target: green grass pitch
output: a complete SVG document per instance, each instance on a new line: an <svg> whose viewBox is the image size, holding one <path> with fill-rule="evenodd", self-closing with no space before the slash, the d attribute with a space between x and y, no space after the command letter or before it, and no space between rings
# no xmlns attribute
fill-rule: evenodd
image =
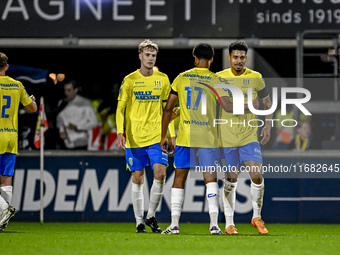
<svg viewBox="0 0 340 255"><path fill-rule="evenodd" d="M249 224L237 224L240 236L214 236L210 235L208 224L180 224L180 235L163 235L154 233L147 227L147 234L135 234L135 224L131 223L31 223L11 222L4 232L0 232L0 240L1 254L7 255L14 254L46 254L50 255L57 254L163 254L247 254L292 254L296 255L305 254L340 254L340 225L266 224L270 232L266 237L258 234L256 229ZM168 224L159 224L164 230ZM225 227L221 222L219 227Z"/></svg>

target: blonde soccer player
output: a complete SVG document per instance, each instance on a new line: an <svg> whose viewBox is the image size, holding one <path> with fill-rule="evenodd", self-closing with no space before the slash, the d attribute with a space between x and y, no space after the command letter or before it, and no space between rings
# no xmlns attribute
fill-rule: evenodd
<svg viewBox="0 0 340 255"><path fill-rule="evenodd" d="M127 167L132 172L132 185L131 192L134 214L136 221L137 233L145 233L145 224L151 228L153 232L159 233L162 231L157 222L155 216L156 210L162 198L163 190L166 174L166 168L168 164L168 155L161 151L160 145L161 135L161 122L164 105L165 106L170 90L170 82L167 75L154 69L158 51L158 45L149 40L145 40L138 45L139 56L141 67L125 77L120 88L116 117L118 139L117 144L118 148L125 152ZM150 193L150 200L148 212L144 222L144 201L143 188L145 167L150 165L153 170L154 178ZM175 137L174 126L170 131L171 136ZM174 138L172 142L174 145Z"/></svg>

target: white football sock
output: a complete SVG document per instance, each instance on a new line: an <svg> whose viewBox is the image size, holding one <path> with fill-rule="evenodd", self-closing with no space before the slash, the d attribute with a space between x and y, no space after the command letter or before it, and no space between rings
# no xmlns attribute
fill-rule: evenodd
<svg viewBox="0 0 340 255"><path fill-rule="evenodd" d="M251 195L253 210L253 219L258 218L256 217L261 217L261 211L263 203L264 189L264 178L261 184L256 184L251 181Z"/></svg>
<svg viewBox="0 0 340 255"><path fill-rule="evenodd" d="M133 208L137 226L142 223L144 224L143 218L144 214L144 201L143 188L143 184L139 185L139 184L132 183L131 195L132 199Z"/></svg>
<svg viewBox="0 0 340 255"><path fill-rule="evenodd" d="M172 188L171 191L171 227L179 226L179 221L181 214L182 207L184 199L184 189L176 188Z"/></svg>
<svg viewBox="0 0 340 255"><path fill-rule="evenodd" d="M154 179L153 182L153 184L150 191L150 197L149 208L146 219L147 218L148 219L152 217L155 217L155 213L159 204L161 201L163 192L164 182L165 181L161 181Z"/></svg>
<svg viewBox="0 0 340 255"><path fill-rule="evenodd" d="M13 187L11 186L5 186L1 187L1 195L9 205L11 203L12 195Z"/></svg>
<svg viewBox="0 0 340 255"><path fill-rule="evenodd" d="M9 205L8 204L2 196L0 194L0 221L1 219L2 213L7 209Z"/></svg>
<svg viewBox="0 0 340 255"><path fill-rule="evenodd" d="M210 227L214 226L218 226L218 221L219 201L219 196L218 191L219 193L219 188L217 182L211 182L206 184L206 196L208 204L210 219Z"/></svg>
<svg viewBox="0 0 340 255"><path fill-rule="evenodd" d="M226 223L226 228L231 225L235 226L233 218L234 218L235 205L236 201L236 196L237 182L230 182L226 180L225 181L223 192L223 198L224 212Z"/></svg>

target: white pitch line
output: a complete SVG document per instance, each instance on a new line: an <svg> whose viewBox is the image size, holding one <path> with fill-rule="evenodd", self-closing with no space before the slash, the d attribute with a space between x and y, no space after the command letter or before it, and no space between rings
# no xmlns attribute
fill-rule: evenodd
<svg viewBox="0 0 340 255"><path fill-rule="evenodd" d="M340 197L274 197L273 196L272 201L340 201Z"/></svg>

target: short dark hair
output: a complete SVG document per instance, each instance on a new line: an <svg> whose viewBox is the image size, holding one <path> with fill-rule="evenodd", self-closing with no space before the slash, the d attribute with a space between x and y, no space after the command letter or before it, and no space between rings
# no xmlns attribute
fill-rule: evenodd
<svg viewBox="0 0 340 255"><path fill-rule="evenodd" d="M67 80L66 80L64 84L64 86L67 84L72 84L73 88L73 89L77 89L78 88L79 89L78 83L75 81L77 80L71 79Z"/></svg>
<svg viewBox="0 0 340 255"><path fill-rule="evenodd" d="M194 48L192 54L198 58L198 59L202 59L209 60L213 58L215 54L213 46L207 43L198 43Z"/></svg>
<svg viewBox="0 0 340 255"><path fill-rule="evenodd" d="M5 68L7 65L8 58L5 53L0 52L0 71L6 70L5 69Z"/></svg>
<svg viewBox="0 0 340 255"><path fill-rule="evenodd" d="M231 54L233 50L245 51L247 54L248 48L248 44L247 46L246 42L242 41L238 41L231 43L228 48L229 50L229 55Z"/></svg>

